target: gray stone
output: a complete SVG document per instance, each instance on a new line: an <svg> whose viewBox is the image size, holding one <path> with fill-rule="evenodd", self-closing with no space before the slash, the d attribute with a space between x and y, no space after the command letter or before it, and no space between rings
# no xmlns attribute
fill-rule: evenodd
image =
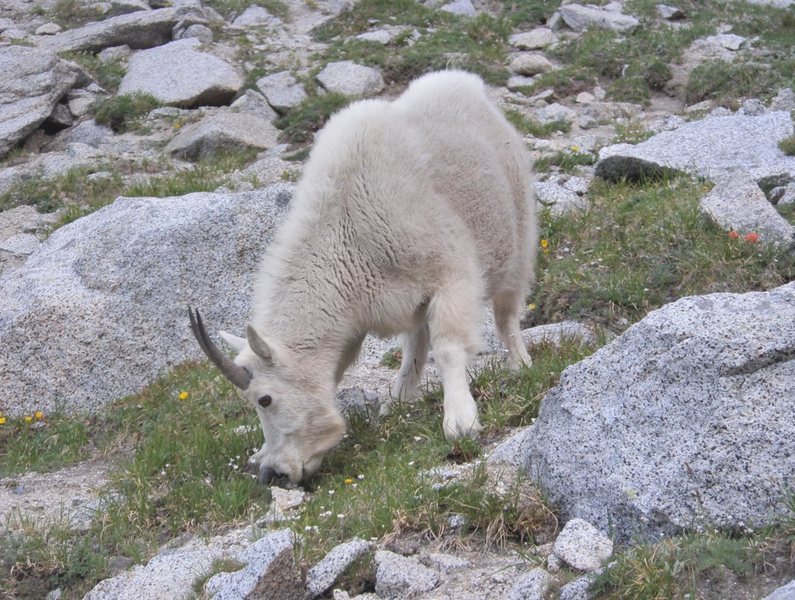
<svg viewBox="0 0 795 600"><path fill-rule="evenodd" d="M172 7L155 10L135 12L106 19L37 40L39 47L54 52L81 51L97 51L112 46L127 45L134 49L148 48L166 43L171 39L172 29L178 22L178 11Z"/></svg>
<svg viewBox="0 0 795 600"><path fill-rule="evenodd" d="M615 540L650 539L703 527L739 529L766 525L787 509L783 483L795 478L795 455L790 450L795 434L795 360L795 282L770 291L688 297L654 311L601 350L564 371L559 384L545 395L537 422L512 441L524 450L524 467L552 504L560 508L560 519L579 517L612 534Z"/></svg>
<svg viewBox="0 0 795 600"><path fill-rule="evenodd" d="M746 44L747 39L741 36L733 34L723 33L703 38L705 42L711 45L717 45L731 51L737 51Z"/></svg>
<svg viewBox="0 0 795 600"><path fill-rule="evenodd" d="M591 345L596 343L596 337L593 331L583 324L575 321L562 321L564 322L546 324L522 330L521 334L526 346L530 346L539 345L544 343L559 346L565 341L575 341L585 345Z"/></svg>
<svg viewBox="0 0 795 600"><path fill-rule="evenodd" d="M272 74L258 79L256 83L258 88L263 94L271 106L280 113L284 114L292 108L298 105L307 98L303 85L298 82L289 71L283 71L278 73Z"/></svg>
<svg viewBox="0 0 795 600"><path fill-rule="evenodd" d="M778 93L772 100L770 104L770 109L774 111L791 111L795 110L795 92L790 88L784 88L778 92Z"/></svg>
<svg viewBox="0 0 795 600"><path fill-rule="evenodd" d="M121 45L106 48L99 52L97 56L103 61L107 62L112 60L121 61L126 61L132 53L130 46L125 44Z"/></svg>
<svg viewBox="0 0 795 600"><path fill-rule="evenodd" d="M554 554L547 555L547 564L546 568L548 572L553 573L559 573L563 567L564 563L558 556Z"/></svg>
<svg viewBox="0 0 795 600"><path fill-rule="evenodd" d="M412 30L410 27L400 26L385 26L378 29L365 32L356 36L355 39L377 43L385 45L393 41L396 37ZM414 33L418 33L415 29Z"/></svg>
<svg viewBox="0 0 795 600"><path fill-rule="evenodd" d="M122 15L142 11L148 11L152 9L145 0L110 0L109 5L109 9L105 16L108 17Z"/></svg>
<svg viewBox="0 0 795 600"><path fill-rule="evenodd" d="M593 94L586 92L581 92L575 97L575 101L579 104L592 104L597 100Z"/></svg>
<svg viewBox="0 0 795 600"><path fill-rule="evenodd" d="M354 387L340 390L337 394L336 399L339 408L341 412L345 417L349 417L354 413L360 413L366 415L372 415L377 414L380 408L380 401L377 393L371 390L366 390Z"/></svg>
<svg viewBox="0 0 795 600"><path fill-rule="evenodd" d="M409 598L415 595L432 590L436 587L439 581L439 573L424 566L415 559L402 556L389 551L376 551L375 560L377 567L375 588L379 597L391 600Z"/></svg>
<svg viewBox="0 0 795 600"><path fill-rule="evenodd" d="M253 600L257 598L267 598L271 600L294 600L301 597L301 584L295 564L293 553L293 534L290 530L284 529L264 536L245 550L242 555L242 560L247 563L244 569L231 573L221 573L210 578L205 585L205 594L214 600Z"/></svg>
<svg viewBox="0 0 795 600"><path fill-rule="evenodd" d="M75 117L80 117L86 115L90 110L97 100L97 96L89 91L82 89L72 89L67 93L66 97L68 104L68 108L71 114Z"/></svg>
<svg viewBox="0 0 795 600"><path fill-rule="evenodd" d="M507 83L507 88L512 91L516 91L522 88L531 86L535 82L535 78L521 75L515 75L510 77Z"/></svg>
<svg viewBox="0 0 795 600"><path fill-rule="evenodd" d="M762 600L795 600L795 579L788 584L777 589L769 595Z"/></svg>
<svg viewBox="0 0 795 600"><path fill-rule="evenodd" d="M135 53L130 59L127 73L122 80L119 89L118 94L149 93L163 103L168 105L188 108L204 105L222 105L228 103L244 84L243 78L233 66L216 56L197 50L200 45L199 39L192 38L170 42L163 46Z"/></svg>
<svg viewBox="0 0 795 600"><path fill-rule="evenodd" d="M737 111L736 115L753 116L759 116L764 115L767 111L763 103L757 99L747 99L743 101L741 108Z"/></svg>
<svg viewBox="0 0 795 600"><path fill-rule="evenodd" d="M776 205L783 206L791 204L795 204L795 181L786 186L781 194L778 198Z"/></svg>
<svg viewBox="0 0 795 600"><path fill-rule="evenodd" d="M464 558L449 554L443 553L430 553L423 556L424 562L434 569L442 573L451 573L464 570L470 568L470 561Z"/></svg>
<svg viewBox="0 0 795 600"><path fill-rule="evenodd" d="M247 89L244 94L232 103L231 108L234 111L250 114L258 117L261 119L271 122L278 118L278 114L269 104L264 95L257 91L251 89Z"/></svg>
<svg viewBox="0 0 795 600"><path fill-rule="evenodd" d="M69 413L95 413L108 403L141 389L172 365L203 356L188 327L185 305L189 302L201 309L209 329L239 331L248 311L247 290L262 253L290 198L292 187L277 184L262 191L230 195L197 193L175 198L122 198L94 213L56 230L22 266L0 277L0 347L5 348L0 366L0 411L13 417L42 409L47 415L58 408Z"/></svg>
<svg viewBox="0 0 795 600"><path fill-rule="evenodd" d="M667 20L679 20L685 18L685 13L679 8L666 5L662 4L656 4L656 10L659 16Z"/></svg>
<svg viewBox="0 0 795 600"><path fill-rule="evenodd" d="M735 231L742 235L753 233L759 234L759 244L789 248L795 244L795 228L786 221L773 207L755 181L745 173L738 173L718 183L700 202L700 209L718 225L728 231Z"/></svg>
<svg viewBox="0 0 795 600"><path fill-rule="evenodd" d="M461 16L472 17L476 15L476 12L475 8L470 0L454 0L446 4L441 7L440 10L456 15Z"/></svg>
<svg viewBox="0 0 795 600"><path fill-rule="evenodd" d="M248 113L225 110L184 127L165 147L165 151L181 158L194 161L231 151L251 148L259 150L264 150L277 144L278 130L269 121Z"/></svg>
<svg viewBox="0 0 795 600"><path fill-rule="evenodd" d="M534 113L536 120L542 123L548 123L558 121L564 121L573 122L577 115L576 111L558 103L553 103L536 110Z"/></svg>
<svg viewBox="0 0 795 600"><path fill-rule="evenodd" d="M550 212L553 216L559 216L569 212L585 210L588 205L587 201L574 192L563 187L555 183L547 182L538 182L535 184L537 199L540 203L549 208Z"/></svg>
<svg viewBox="0 0 795 600"><path fill-rule="evenodd" d="M733 172L753 169L759 167L788 167L795 170L795 157L786 157L778 147L778 141L793 134L793 122L788 112L778 111L756 117L742 116L717 117L686 123L675 130L662 132L637 145L621 144L607 146L599 151L599 161L596 166L596 175L611 180L619 180L623 178L654 177L670 170L678 170L716 180Z"/></svg>
<svg viewBox="0 0 795 600"><path fill-rule="evenodd" d="M555 42L555 35L550 28L540 27L527 32L517 33L509 37L509 43L514 47L521 50L534 50L546 48Z"/></svg>
<svg viewBox="0 0 795 600"><path fill-rule="evenodd" d="M547 72L553 70L553 65L543 54L524 52L516 55L512 60L509 66L512 72L526 76L531 76Z"/></svg>
<svg viewBox="0 0 795 600"><path fill-rule="evenodd" d="M321 595L331 588L336 581L353 563L364 555L372 551L373 543L359 539L354 539L350 541L336 546L319 562L307 572L306 589L308 598L315 598Z"/></svg>
<svg viewBox="0 0 795 600"><path fill-rule="evenodd" d="M594 571L600 568L612 556L613 548L613 541L595 527L583 519L573 518L567 522L554 543L553 550L554 554L573 568L582 571Z"/></svg>
<svg viewBox="0 0 795 600"><path fill-rule="evenodd" d="M281 24L281 20L273 15L264 8L256 5L251 5L244 10L232 23L232 27L243 28L266 26L272 27Z"/></svg>
<svg viewBox="0 0 795 600"><path fill-rule="evenodd" d="M587 575L578 578L561 587L559 600L590 600L594 596L588 591L593 582L593 576Z"/></svg>
<svg viewBox="0 0 795 600"><path fill-rule="evenodd" d="M589 180L583 177L575 176L571 176L563 183L563 187L568 190L572 191L580 195L583 195L588 192L589 187L590 183Z"/></svg>
<svg viewBox="0 0 795 600"><path fill-rule="evenodd" d="M640 24L637 18L628 15L624 15L613 11L605 10L595 7L576 4L566 4L559 7L558 11L566 25L576 31L584 31L588 29L605 29L625 33L632 33Z"/></svg>
<svg viewBox="0 0 795 600"><path fill-rule="evenodd" d="M176 40L194 38L205 44L209 44L213 42L214 36L212 29L202 24L192 24L182 29L181 29L173 36Z"/></svg>
<svg viewBox="0 0 795 600"><path fill-rule="evenodd" d="M178 547L165 547L145 565L137 565L99 583L84 596L83 600L160 600L166 598L172 599L189 597L196 579L211 572L214 561L222 559L239 560L250 539L251 533L250 529L232 531L227 534L206 540L192 539Z"/></svg>
<svg viewBox="0 0 795 600"><path fill-rule="evenodd" d="M79 74L72 66L48 52L25 46L11 45L0 49L0 158L30 134L51 115L58 102L77 81Z"/></svg>
<svg viewBox="0 0 795 600"><path fill-rule="evenodd" d="M47 23L38 27L35 31L35 35L54 35L58 33L62 30L61 26L55 23Z"/></svg>
<svg viewBox="0 0 795 600"><path fill-rule="evenodd" d="M507 600L544 600L548 591L554 582L554 578L542 568L535 568L518 580L507 593L504 597Z"/></svg>
<svg viewBox="0 0 795 600"><path fill-rule="evenodd" d="M40 244L40 240L36 236L29 233L20 233L11 236L0 242L0 252L6 252L13 255L20 256L26 256L31 254L37 249Z"/></svg>
<svg viewBox="0 0 795 600"><path fill-rule="evenodd" d="M348 61L341 61L328 64L317 76L318 82L327 90L349 96L368 96L376 94L383 90L384 82L380 73L375 69Z"/></svg>

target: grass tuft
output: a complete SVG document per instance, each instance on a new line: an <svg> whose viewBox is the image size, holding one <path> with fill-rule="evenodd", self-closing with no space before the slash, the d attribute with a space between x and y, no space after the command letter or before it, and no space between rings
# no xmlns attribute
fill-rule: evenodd
<svg viewBox="0 0 795 600"><path fill-rule="evenodd" d="M144 93L135 93L135 94L115 96L104 101L95 110L95 121L99 124L106 125L112 128L114 132L121 133L131 130L142 124L144 118L150 112L162 105L155 97Z"/></svg>

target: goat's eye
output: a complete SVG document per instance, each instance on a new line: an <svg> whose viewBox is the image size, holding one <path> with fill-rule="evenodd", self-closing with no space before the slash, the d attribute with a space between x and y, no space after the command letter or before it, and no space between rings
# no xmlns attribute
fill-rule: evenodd
<svg viewBox="0 0 795 600"><path fill-rule="evenodd" d="M272 400L271 396L269 395L265 395L258 398L257 402L262 408L266 408L267 407L271 404Z"/></svg>

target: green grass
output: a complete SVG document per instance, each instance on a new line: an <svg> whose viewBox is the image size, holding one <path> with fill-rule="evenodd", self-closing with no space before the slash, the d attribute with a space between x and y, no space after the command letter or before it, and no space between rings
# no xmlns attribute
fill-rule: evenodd
<svg viewBox="0 0 795 600"><path fill-rule="evenodd" d="M506 118L519 132L523 134L541 138L547 138L557 132L569 133L572 124L564 120L553 121L548 123L541 123L529 118L519 111L514 109L507 109L504 112Z"/></svg>
<svg viewBox="0 0 795 600"><path fill-rule="evenodd" d="M99 21L102 17L102 13L97 6L78 0L56 0L51 9L45 14L49 19L60 25L65 29L70 29L79 27L91 21Z"/></svg>
<svg viewBox="0 0 795 600"><path fill-rule="evenodd" d="M646 140L655 134L651 131L646 129L642 123L631 120L625 122L615 123L614 127L615 131L615 136L610 140L610 144L624 143L637 144Z"/></svg>
<svg viewBox="0 0 795 600"><path fill-rule="evenodd" d="M84 51L79 52L66 52L58 54L63 58L76 63L93 77L102 88L111 93L115 93L117 91L121 81L126 73L123 59L118 59L102 60L97 55Z"/></svg>
<svg viewBox="0 0 795 600"><path fill-rule="evenodd" d="M143 93L135 93L127 95L116 96L109 98L98 105L95 111L95 121L99 124L107 125L112 128L114 132L121 133L134 129L142 124L145 117L153 110L161 106L160 102L153 96Z"/></svg>
<svg viewBox="0 0 795 600"><path fill-rule="evenodd" d="M248 7L254 5L264 8L273 15L283 20L289 19L289 9L288 5L280 0L206 0L205 4L214 9L227 18L234 16L238 16Z"/></svg>
<svg viewBox="0 0 795 600"><path fill-rule="evenodd" d="M795 135L792 135L783 139L779 141L778 146L785 154L791 156L795 156Z"/></svg>
<svg viewBox="0 0 795 600"><path fill-rule="evenodd" d="M16 523L26 531L25 538L0 530L0 586L16 598L35 598L58 586L77 598L107 573L107 558L116 555L144 562L163 541L184 533L212 534L230 525L244 523L264 513L270 500L268 488L256 485L253 475L243 472L249 454L261 445L261 432L254 412L215 368L203 364L180 367L139 394L123 400L85 425L90 443L117 463L104 497L106 506L87 532L70 531L61 524ZM519 481L513 482L507 495L497 496L486 482L486 471L478 469L458 483L436 492L430 479L417 477L420 472L451 460L459 462L480 454L478 443L449 444L442 433L442 414L439 390L431 390L421 402L396 407L391 416L383 419L352 416L348 437L326 458L319 472L304 484L313 494L290 526L306 538L299 558L307 564L315 561L336 544L356 535L365 539L410 531L434 535L444 534L450 514L463 514L469 522L462 535L501 545L531 541L536 533L554 528L554 519L542 499ZM527 424L536 416L541 397L557 380L563 368L590 353L591 349L566 344L561 350L543 345L534 351L535 366L512 374L494 364L475 376L472 391L482 408L483 442L505 433L505 428ZM16 448L28 443L12 434L5 441L9 449L2 457L22 455ZM59 415L52 424L62 428L70 419ZM68 446L62 438L53 444L54 451Z"/></svg>
<svg viewBox="0 0 795 600"><path fill-rule="evenodd" d="M538 307L540 322L553 322L564 319L588 319L613 327L624 321L635 322L651 310L686 295L720 292L740 292L757 289L769 289L795 279L795 259L792 255L732 239L700 213L697 202L709 189L703 183L684 178L641 184L611 184L597 179L591 186L589 196L592 206L586 213L567 215L558 219L544 217L541 237L549 240L548 253L541 253L538 283L533 301Z"/></svg>
<svg viewBox="0 0 795 600"><path fill-rule="evenodd" d="M30 471L49 472L88 458L91 453L87 421L67 417L57 414L44 416L41 420L33 418L32 422L28 423L23 419L8 420L0 428L0 479Z"/></svg>
<svg viewBox="0 0 795 600"><path fill-rule="evenodd" d="M148 197L178 196L193 192L212 191L229 182L229 174L243 167L255 159L256 151L249 149L240 152L224 153L197 162L189 169L171 173L157 173L165 167L161 165L143 165L144 170L155 170L145 180L127 184L123 180L120 170L129 171L134 167L123 164L113 166L102 164L92 167L82 167L69 170L65 174L52 178L45 178L39 175L23 181L0 196L0 211L24 204L35 206L40 212L51 212L60 208L65 208L63 215L53 227L55 229L88 214L108 204L119 196ZM109 177L89 178L91 173L109 171Z"/></svg>
<svg viewBox="0 0 795 600"><path fill-rule="evenodd" d="M275 121L275 126L283 131L280 135L280 141L296 144L302 144L312 142L315 133L320 129L333 114L348 105L351 100L342 94L328 93L323 95L309 96L299 105Z"/></svg>
<svg viewBox="0 0 795 600"><path fill-rule="evenodd" d="M536 160L534 164L535 171L540 172L550 171L552 167L556 167L561 171L569 173L575 172L579 166L586 166L593 165L596 161L596 156L588 152L582 151L575 147L565 150L561 150L549 155L544 156Z"/></svg>

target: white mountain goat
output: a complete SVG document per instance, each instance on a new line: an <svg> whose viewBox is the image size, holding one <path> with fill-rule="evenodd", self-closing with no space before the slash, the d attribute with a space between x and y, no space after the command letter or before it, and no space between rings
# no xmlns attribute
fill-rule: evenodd
<svg viewBox="0 0 795 600"><path fill-rule="evenodd" d="M369 332L385 337L403 333L402 362L394 389L401 398L415 398L430 344L440 372L444 393L444 432L448 439L477 435L481 427L467 378L467 357L479 347L480 306L490 298L500 339L507 347L510 367L531 363L520 334L519 315L533 276L537 237L534 198L529 180L530 171L522 139L487 98L481 80L472 74L449 71L429 74L417 80L395 101L364 100L334 115L320 133L293 198L288 216L266 251L253 291L251 319L244 339L221 332L222 337L239 352L234 361L223 355L208 337L198 312L189 314L193 331L205 353L256 407L266 442L251 460L259 465L261 481L282 473L295 482L317 471L325 454L341 440L346 426L335 403L335 389Z"/></svg>

